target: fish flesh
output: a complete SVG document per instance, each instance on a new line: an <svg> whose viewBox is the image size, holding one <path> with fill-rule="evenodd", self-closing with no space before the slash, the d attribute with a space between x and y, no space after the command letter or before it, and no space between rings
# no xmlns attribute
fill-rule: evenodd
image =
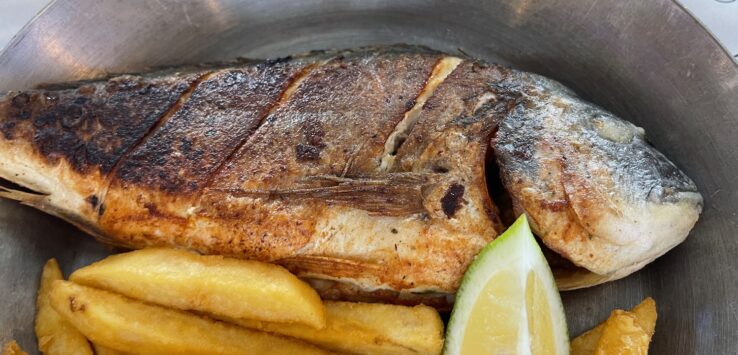
<svg viewBox="0 0 738 355"><path fill-rule="evenodd" d="M504 231L503 211L490 196L489 186L500 183L509 196L514 214L527 214L540 241L571 264L570 272L558 274L561 289L583 287L627 276L684 240L700 214L703 199L691 180L644 140L643 130L583 100L558 83L537 75L414 46L397 45L346 50L318 51L275 60L247 60L163 70L5 93L0 100L0 194L64 219L106 243L127 248L164 246L279 263L309 282L326 298L449 306L465 270L480 249ZM500 175L485 173L494 165Z"/></svg>

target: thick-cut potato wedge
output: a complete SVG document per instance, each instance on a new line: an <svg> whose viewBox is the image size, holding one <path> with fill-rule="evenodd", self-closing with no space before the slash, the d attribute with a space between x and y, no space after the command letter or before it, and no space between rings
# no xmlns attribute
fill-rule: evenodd
<svg viewBox="0 0 738 355"><path fill-rule="evenodd" d="M274 322L306 324L316 328L325 327L325 313L323 305L316 291L281 266L253 261L225 258L221 256L204 256L181 250L156 248L140 250L112 256L76 271L70 276L70 280L76 283L114 292L136 299L183 310L193 310L210 314Z"/></svg>
<svg viewBox="0 0 738 355"><path fill-rule="evenodd" d="M251 328L302 339L327 349L358 354L440 354L443 346L443 324L437 311L431 307L423 306L410 307L382 304L339 302L325 302L327 323L325 328L320 330L297 324L283 324L262 322L244 319L233 319L228 321Z"/></svg>
<svg viewBox="0 0 738 355"><path fill-rule="evenodd" d="M28 355L27 353L22 350L15 340L12 340L6 343L5 343L2 349L2 355Z"/></svg>
<svg viewBox="0 0 738 355"><path fill-rule="evenodd" d="M604 325L601 337L594 352L597 355L647 355L650 340L650 336L638 323L637 318L634 313L620 310L614 310Z"/></svg>
<svg viewBox="0 0 738 355"><path fill-rule="evenodd" d="M130 353L128 353L116 350L102 346L97 344L93 344L94 349L96 355L126 355Z"/></svg>
<svg viewBox="0 0 738 355"><path fill-rule="evenodd" d="M50 295L50 302L54 309L94 343L113 349L133 352L140 354L325 354L326 352L306 343L251 330L198 316L187 312L148 304L106 291L99 290L65 281L54 281Z"/></svg>
<svg viewBox="0 0 738 355"><path fill-rule="evenodd" d="M38 341L39 350L44 354L49 355L93 355L92 350L86 338L70 324L66 321L53 309L49 303L49 294L53 281L64 279L62 273L55 259L49 259L44 266L39 287L36 306L37 310L35 324L35 330Z"/></svg>
<svg viewBox="0 0 738 355"><path fill-rule="evenodd" d="M594 328L580 335L571 341L571 355L590 355L595 353L599 341L603 334L603 330L606 323L605 321ZM655 301L649 297L629 311L635 316L637 324L648 334L649 339L653 336L657 317L656 306Z"/></svg>

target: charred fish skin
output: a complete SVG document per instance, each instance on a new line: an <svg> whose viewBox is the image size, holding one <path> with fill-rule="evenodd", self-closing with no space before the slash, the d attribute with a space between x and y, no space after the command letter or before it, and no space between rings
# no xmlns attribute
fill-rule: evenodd
<svg viewBox="0 0 738 355"><path fill-rule="evenodd" d="M601 276L576 279L581 286L633 272L683 239L699 213L700 197L690 180L640 138L638 129L581 100L553 81L502 67L412 46L390 46L310 53L271 61L242 61L9 93L0 102L0 177L38 192L33 194L0 187L0 196L15 199L61 217L110 244L134 248L166 246L279 263L312 283L325 298L448 306L466 268L481 248L504 230L497 207L487 193L485 164L491 148L497 157L502 177L520 213L527 212L543 241L561 255ZM659 223L648 225L627 211L645 212ZM626 160L628 154L641 154L642 158ZM600 171L584 165L599 162Z"/></svg>
<svg viewBox="0 0 738 355"><path fill-rule="evenodd" d="M222 242L234 234L274 244L282 239L272 226L278 224L290 231L291 241L263 246L255 253L268 253L265 258L276 260L305 278L349 282L376 294L399 289L405 294L414 292L447 294L454 290L473 255L497 233L486 211L495 211L482 196L482 191L470 185L484 178L483 170L440 173L433 170L435 160L427 159L416 168L408 167L389 169L382 164L388 140L411 119L416 127L426 120L447 120L469 110L460 92L438 96L456 86L453 74L461 65L442 53L374 53L353 54L327 62L304 79L286 104L280 106L225 167L204 194L202 207L191 219L193 225L203 227L191 229L193 245L205 246L209 241L200 236L214 236ZM473 144L445 152L455 159L463 148L481 156L486 148L483 124L461 128ZM421 97L431 89L435 98L443 97L437 106L450 108L441 116L424 109L416 118L405 114L421 104ZM465 186L465 192L458 197L458 206L447 216L442 210L441 201L454 181ZM248 211L268 212L268 223L240 223L260 215ZM425 137L431 142L441 142L446 138L441 134L438 138ZM486 81L475 84L484 87Z"/></svg>
<svg viewBox="0 0 738 355"><path fill-rule="evenodd" d="M623 277L637 270L683 241L697 220L702 208L702 197L693 181L646 141L643 129L616 117L598 106L584 101L559 83L537 75L519 72L499 84L521 95L513 109L500 123L493 145L505 187L511 195L517 213L527 213L534 230L547 246L579 266L598 274L579 279L559 280L560 289L576 288Z"/></svg>
<svg viewBox="0 0 738 355"><path fill-rule="evenodd" d="M102 82L85 82L66 85L58 90L33 90L22 92L8 92L0 103L0 132L0 176L38 193L34 194L3 190L2 196L18 200L68 220L87 232L110 241L97 225L98 212L104 206L100 192L114 166L130 147L140 141L168 108L174 105L182 94L191 88L201 74L195 70L174 75L145 77L132 75L118 76Z"/></svg>
<svg viewBox="0 0 738 355"><path fill-rule="evenodd" d="M401 303L427 302L446 307L470 261L502 228L493 203L486 194L484 164L494 109L476 97L490 91L490 83L503 78L508 69L480 64L425 49L399 46L318 53L278 61L237 63L215 68L205 67L188 77L180 91L172 90L168 101L154 106L158 109L137 136L124 141L120 131L97 123L102 118L120 125L138 122L130 116L144 114L124 107L111 116L97 106L86 108L83 123L66 128L60 121L89 86L94 87L102 106L110 105L103 89L119 79L34 91L40 96L70 96L51 105L43 101L22 103L37 111L48 110L57 118L48 128L50 137L83 136L77 147L90 148L87 138L100 136L105 144L118 144L121 152L104 164L88 164L84 170L72 167L73 155L55 151L43 150L38 139L42 126L24 122L24 111L13 106L13 99L23 101L23 93L11 93L0 105L0 114L7 133L0 142L5 153L0 156L1 176L41 193L32 196L5 189L1 194L63 217L106 242L127 247L171 246L218 254L277 262L301 276L321 285L326 298L381 299ZM151 99L146 88L151 80L182 82L186 75L173 73L162 77L135 76L123 103L134 106ZM33 173L32 178L15 179L17 171Z"/></svg>

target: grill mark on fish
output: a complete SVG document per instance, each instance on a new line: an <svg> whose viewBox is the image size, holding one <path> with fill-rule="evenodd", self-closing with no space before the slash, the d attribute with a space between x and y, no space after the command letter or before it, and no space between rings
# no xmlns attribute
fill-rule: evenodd
<svg viewBox="0 0 738 355"><path fill-rule="evenodd" d="M264 122L285 91L289 92L294 79L298 78L305 65L302 61L286 62L250 64L221 71L199 85L192 98L145 144L128 156L128 160L119 171L118 177L122 184L135 184L148 186L167 193L178 193L190 196L199 194L209 183L212 177Z"/></svg>
<svg viewBox="0 0 738 355"><path fill-rule="evenodd" d="M402 110L387 118L387 127L376 127L379 129L371 131L375 133L367 140L362 140L360 144L351 149L351 154L344 159L347 162L340 176L360 176L376 173L381 162L380 156L384 151L387 140L405 116L405 113L415 105L418 97L427 85L428 80L432 74L434 69L438 63L444 56L440 53L434 53L433 63L422 77L423 81L415 90L396 96L397 99L404 100ZM387 77L383 77L374 71L371 71L371 80L378 84L377 90L381 92L393 92L393 88L396 88ZM391 98L387 98L385 102L390 102ZM411 79L406 82L412 82Z"/></svg>
<svg viewBox="0 0 738 355"><path fill-rule="evenodd" d="M99 223L118 233L128 235L150 245L164 238L172 238L169 243L190 246L193 242L187 235L195 214L199 212L200 202L215 169L222 166L239 144L250 139L257 126L264 122L264 117L298 76L307 63L301 60L275 63L256 63L223 70L200 84L189 101L143 145L131 153L110 187L106 201L110 201L111 207ZM132 224L128 222L133 215L138 227L129 229ZM136 199L130 199L129 195L135 195ZM151 206L156 207L153 215Z"/></svg>
<svg viewBox="0 0 738 355"><path fill-rule="evenodd" d="M368 269L373 269L380 272L384 269L380 264L364 262L321 256L296 256L278 260L277 263L289 269L293 272L308 275L323 274L329 270L335 271L336 278L347 277L359 277Z"/></svg>
<svg viewBox="0 0 738 355"><path fill-rule="evenodd" d="M203 74L190 84L187 90L182 93L178 99L168 110L164 112L154 125L136 142L132 145L130 147L116 164L112 170L111 175L115 174L116 169L121 161L131 152L141 145L184 105L189 99L200 83L206 80L215 73L211 71Z"/></svg>
<svg viewBox="0 0 738 355"><path fill-rule="evenodd" d="M192 213L188 231L193 247L206 251L216 248L244 254L262 260L274 260L296 254L298 250L315 238L321 227L320 217L350 203L332 202L319 198L269 197L235 197L223 192L223 188L261 192L272 190L318 187L315 182L308 186L303 179L307 176L323 175L338 176L346 170L344 163L350 160L355 161L345 176L363 178L376 173L377 160L385 140L402 116L407 98L414 97L419 93L441 55L437 53L411 53L407 55L390 52L370 53L348 54L317 70L294 92L293 97L276 111L214 180L213 185L204 194L200 207ZM321 149L320 160L299 161L293 152L297 144L305 144ZM352 152L359 145L363 145L358 154ZM367 212L354 205L353 210ZM380 86L375 78L382 78Z"/></svg>
<svg viewBox="0 0 738 355"><path fill-rule="evenodd" d="M271 116L279 107L287 103L297 89L305 80L308 76L318 68L324 65L334 58L330 58L316 63L309 64L303 68L289 79L289 83L282 92L277 100L271 103L265 113L261 115L258 122L244 137L241 141L227 156L208 177L202 190L212 187L213 179L220 174L224 167L232 161L236 155L248 141L250 137L254 135L262 126L267 118ZM200 196L198 196L198 201L200 200Z"/></svg>
<svg viewBox="0 0 738 355"><path fill-rule="evenodd" d="M354 54L336 58L330 63L313 74L295 92L292 99L276 111L263 126L223 169L212 186L223 188L243 188L249 190L271 185L272 188L290 188L297 178L309 175L366 176L376 172L378 157L385 141L405 111L404 103L419 93L441 55L436 53L422 54L414 53L407 57L400 56L395 60L396 53L378 54L370 52L368 56ZM308 155L298 156L303 148L312 148ZM378 85L374 75L382 76L382 86ZM380 87L385 87L387 91L380 91Z"/></svg>
<svg viewBox="0 0 738 355"><path fill-rule="evenodd" d="M320 67L325 65L334 58L330 58L316 63L310 64L303 69L300 73L298 73L292 82L284 91L280 97L277 103L270 109L269 114L273 113L276 109L278 107L283 105L290 100L294 93L307 78L313 72Z"/></svg>
<svg viewBox="0 0 738 355"><path fill-rule="evenodd" d="M6 99L10 103L0 112L5 118L0 128L5 139L26 139L37 148L42 158L51 164L56 164L62 159L67 161L78 174L94 174L99 171L103 175L109 173L126 149L140 138L179 97L196 77L197 73L189 72L174 76L137 76L125 75L112 78L106 81L81 83L74 87L58 91L38 90L25 91Z"/></svg>
<svg viewBox="0 0 738 355"><path fill-rule="evenodd" d="M413 104L404 115L403 119L398 123L394 130L386 140L384 150L380 159L380 165L379 169L382 171L388 171L392 169L397 152L405 141L416 124L422 109L428 99L432 96L436 89L458 66L463 60L456 57L442 57L438 62L427 80L425 86L414 101Z"/></svg>
<svg viewBox="0 0 738 355"><path fill-rule="evenodd" d="M98 217L104 213L105 200L110 187L122 164L131 153L138 147L143 144L170 118L178 111L191 96L200 83L216 73L212 71L207 71L197 77L180 96L175 103L166 110L157 120L156 124L152 125L142 137L128 148L119 158L109 173L105 176L103 189L99 194L99 201L98 205L99 210Z"/></svg>

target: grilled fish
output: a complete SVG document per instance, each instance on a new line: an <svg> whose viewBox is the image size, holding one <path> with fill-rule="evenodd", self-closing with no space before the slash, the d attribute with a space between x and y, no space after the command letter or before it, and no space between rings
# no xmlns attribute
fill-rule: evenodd
<svg viewBox="0 0 738 355"><path fill-rule="evenodd" d="M516 214L526 213L542 242L581 269L559 278L561 288L583 287L628 275L682 241L698 218L703 202L693 182L644 140L642 130L586 102L552 80L508 68L412 46L393 46L310 53L271 61L242 61L114 77L106 80L73 83L5 94L0 100L0 176L11 184L0 189L0 196L17 200L69 221L105 243L130 248L165 246L279 263L313 284L324 298L431 304L441 308L449 306L462 276L477 252L505 229L500 211L488 192L488 184L503 182ZM501 176L484 174L487 166L497 164Z"/></svg>

